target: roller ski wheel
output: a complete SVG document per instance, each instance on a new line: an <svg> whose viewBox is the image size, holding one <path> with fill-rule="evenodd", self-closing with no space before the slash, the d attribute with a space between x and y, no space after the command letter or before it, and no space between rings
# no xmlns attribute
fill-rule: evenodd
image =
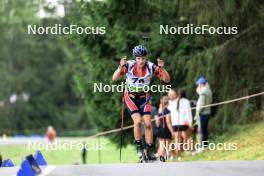
<svg viewBox="0 0 264 176"><path fill-rule="evenodd" d="M139 156L139 162L142 163L147 163L148 161L146 156L145 153L140 153Z"/></svg>
<svg viewBox="0 0 264 176"><path fill-rule="evenodd" d="M166 158L164 156L160 156L159 159L160 162L166 162Z"/></svg>
<svg viewBox="0 0 264 176"><path fill-rule="evenodd" d="M154 153L155 152L147 152L147 158L148 162L154 162L158 159L157 158Z"/></svg>

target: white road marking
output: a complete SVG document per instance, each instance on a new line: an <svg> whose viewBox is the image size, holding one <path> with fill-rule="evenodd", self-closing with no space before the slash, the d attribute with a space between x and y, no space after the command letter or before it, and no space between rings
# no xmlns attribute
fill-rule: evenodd
<svg viewBox="0 0 264 176"><path fill-rule="evenodd" d="M41 174L38 176L48 176L48 174L49 174L57 167L54 165L51 165L47 166L41 167ZM16 171L18 172L20 168ZM15 176L17 175L13 175L11 176Z"/></svg>
<svg viewBox="0 0 264 176"><path fill-rule="evenodd" d="M56 167L57 166L51 165L46 167L42 170L42 171L40 176L46 176L52 172Z"/></svg>

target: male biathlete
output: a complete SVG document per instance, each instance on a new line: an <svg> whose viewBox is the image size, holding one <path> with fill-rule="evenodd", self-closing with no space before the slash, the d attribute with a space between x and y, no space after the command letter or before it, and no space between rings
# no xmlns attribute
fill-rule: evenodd
<svg viewBox="0 0 264 176"><path fill-rule="evenodd" d="M133 120L134 124L134 134L135 142L137 147L137 151L140 161L143 162L149 160L156 160L154 152L153 137L153 133L151 125L151 115L148 92L144 91L146 87L150 84L152 76L156 75L165 82L170 82L170 77L168 73L164 68L164 61L160 59L157 59L158 65L148 61L148 52L146 48L142 45L138 45L133 48L133 60L126 61L126 58L121 58L119 67L114 73L112 79L116 81L126 73L126 86L124 94L127 107L130 114ZM145 129L146 147L147 151L145 154L142 144L141 125L142 119L144 123Z"/></svg>

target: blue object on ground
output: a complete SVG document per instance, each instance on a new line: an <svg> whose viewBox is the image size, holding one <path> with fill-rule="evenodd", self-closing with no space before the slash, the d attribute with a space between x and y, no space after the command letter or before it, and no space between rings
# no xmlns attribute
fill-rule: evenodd
<svg viewBox="0 0 264 176"><path fill-rule="evenodd" d="M37 151L35 157L36 163L40 166L46 166L47 164L46 160L45 160L43 155L42 155L41 151Z"/></svg>
<svg viewBox="0 0 264 176"><path fill-rule="evenodd" d="M14 167L14 163L11 161L13 160L7 159L3 161L1 167Z"/></svg>

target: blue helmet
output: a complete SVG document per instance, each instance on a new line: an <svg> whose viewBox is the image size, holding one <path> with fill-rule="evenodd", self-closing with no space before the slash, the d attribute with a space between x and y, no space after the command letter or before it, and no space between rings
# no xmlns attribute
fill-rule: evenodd
<svg viewBox="0 0 264 176"><path fill-rule="evenodd" d="M204 84L208 82L204 76L200 76L196 82L196 85Z"/></svg>
<svg viewBox="0 0 264 176"><path fill-rule="evenodd" d="M139 57L146 56L148 53L147 49L142 45L137 45L139 46L135 46L133 49L133 56L135 57Z"/></svg>

